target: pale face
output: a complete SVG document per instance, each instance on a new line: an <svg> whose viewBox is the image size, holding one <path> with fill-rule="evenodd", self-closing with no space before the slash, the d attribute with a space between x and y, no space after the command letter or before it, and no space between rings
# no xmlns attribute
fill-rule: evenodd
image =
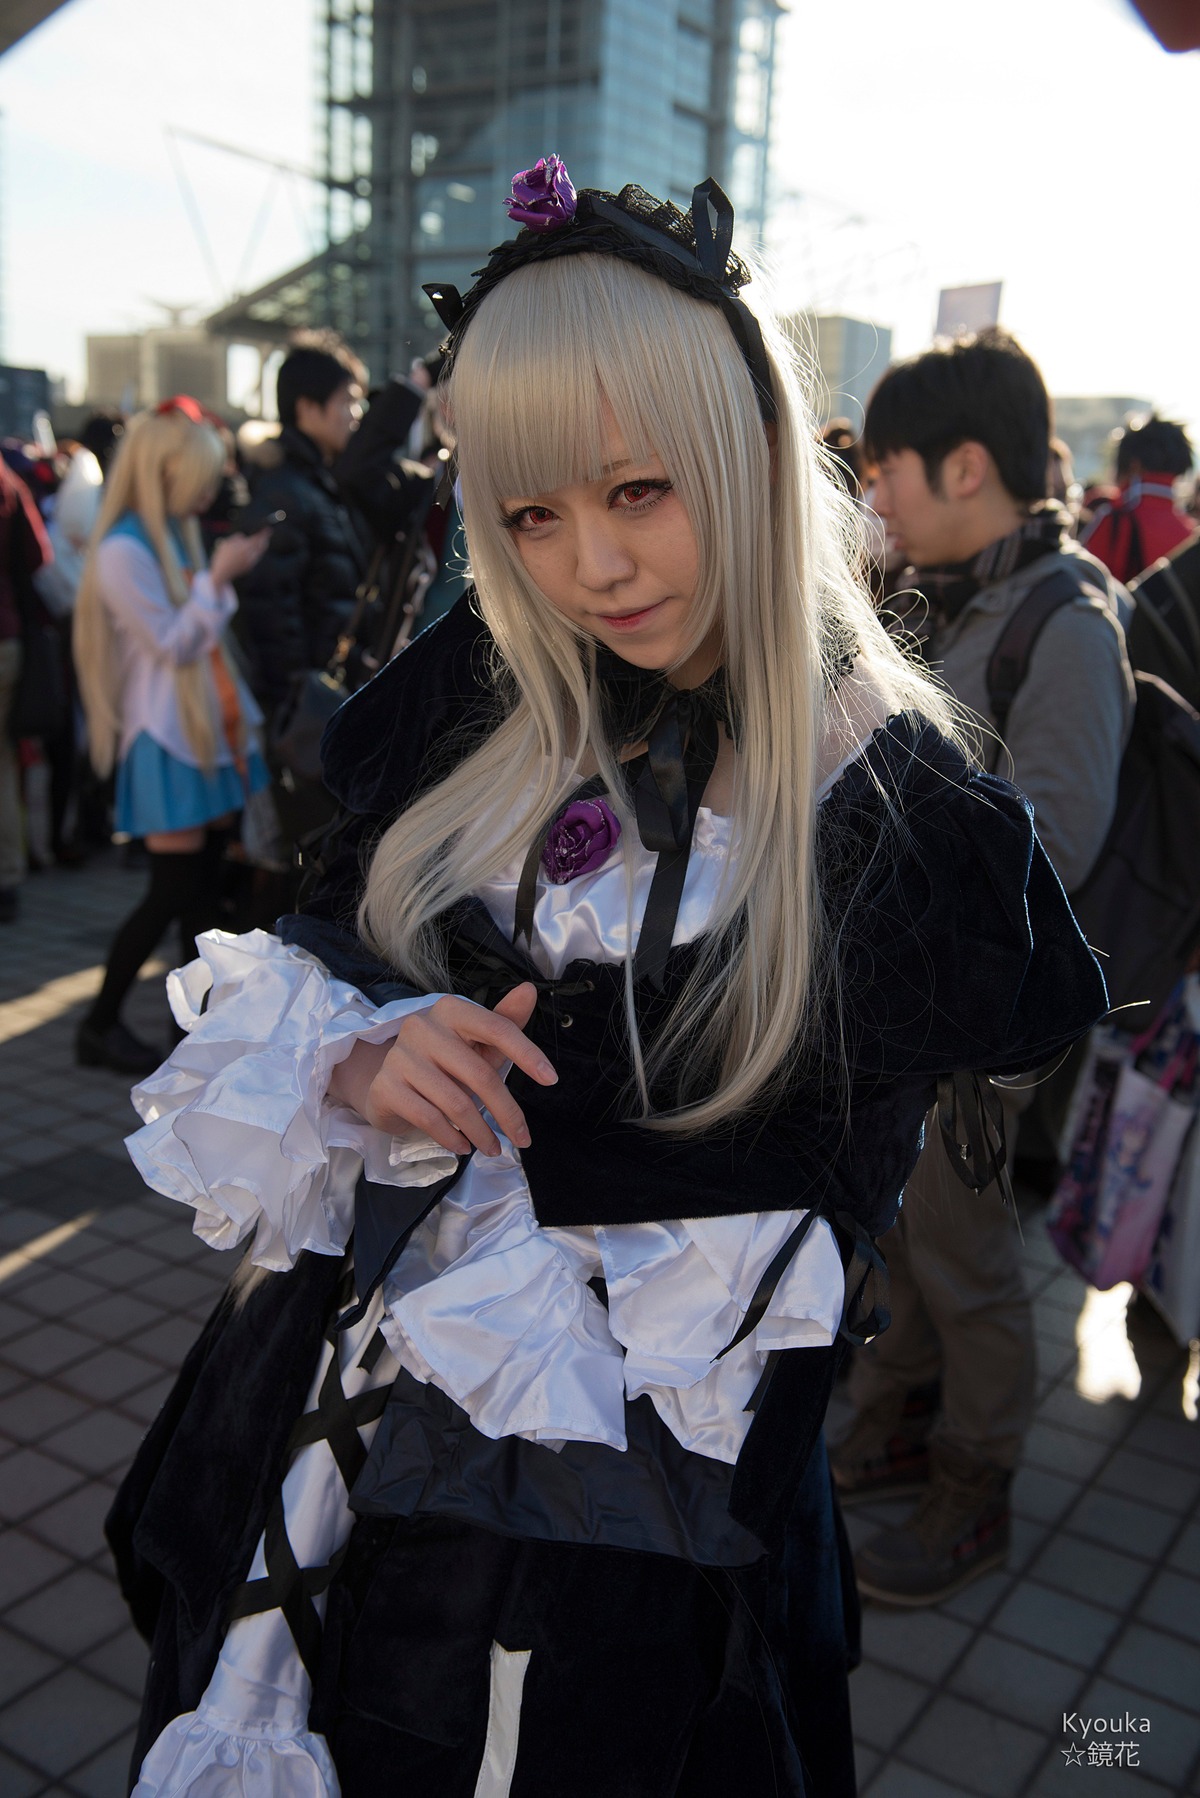
<svg viewBox="0 0 1200 1798"><path fill-rule="evenodd" d="M362 391L356 382L350 381L338 387L323 405L307 397L298 398L296 405L296 421L298 428L314 442L328 460L332 460L345 449L362 416Z"/></svg>
<svg viewBox="0 0 1200 1798"><path fill-rule="evenodd" d="M651 669L671 668L683 653L700 572L697 545L689 517L663 463L657 456L634 461L611 418L604 437L605 475L593 482L565 485L548 492L504 495L501 512L527 574L550 604L570 622L636 666ZM716 644L706 643L673 672L679 686L693 685L707 677L719 658Z"/></svg>
<svg viewBox="0 0 1200 1798"><path fill-rule="evenodd" d="M889 547L902 554L904 561L918 567L934 567L955 559L959 527L957 512L951 502L933 491L928 482L923 459L916 450L909 448L886 455L879 461L868 501L887 527Z"/></svg>

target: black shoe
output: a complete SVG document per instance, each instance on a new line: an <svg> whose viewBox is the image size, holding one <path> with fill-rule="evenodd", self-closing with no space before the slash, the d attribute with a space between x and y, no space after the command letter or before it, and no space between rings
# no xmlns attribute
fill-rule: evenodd
<svg viewBox="0 0 1200 1798"><path fill-rule="evenodd" d="M19 902L17 889L0 889L0 924L14 923L17 919L19 911Z"/></svg>
<svg viewBox="0 0 1200 1798"><path fill-rule="evenodd" d="M77 1064L86 1067L103 1067L119 1073L133 1075L148 1075L158 1068L164 1058L160 1050L136 1037L124 1024L118 1022L103 1030L84 1022L78 1028L75 1045Z"/></svg>

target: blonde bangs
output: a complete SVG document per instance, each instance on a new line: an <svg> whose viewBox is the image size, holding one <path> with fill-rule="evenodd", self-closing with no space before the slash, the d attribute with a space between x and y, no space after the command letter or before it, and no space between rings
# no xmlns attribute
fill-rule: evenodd
<svg viewBox="0 0 1200 1798"><path fill-rule="evenodd" d="M607 408L634 463L657 453L678 490L695 532L702 573L684 659L717 621L734 567L732 518L765 514L770 462L750 376L727 323L717 309L614 257L591 254L560 258L515 272L485 299L458 352L449 398L458 438L467 543L486 617L506 648L504 623L488 605L489 590L504 565L524 591L541 627L557 632L549 608L527 581L502 518L505 502L534 499L561 486L603 478ZM752 469L752 493L738 477ZM742 578L756 578L742 556Z"/></svg>

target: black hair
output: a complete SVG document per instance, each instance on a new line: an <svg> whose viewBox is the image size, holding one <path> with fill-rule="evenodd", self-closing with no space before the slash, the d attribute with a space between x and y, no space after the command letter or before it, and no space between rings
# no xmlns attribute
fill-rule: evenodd
<svg viewBox="0 0 1200 1798"><path fill-rule="evenodd" d="M1045 499L1051 420L1050 398L1037 365L1006 330L994 326L978 334L938 346L891 367L880 380L868 403L863 433L864 448L870 461L911 448L921 455L930 486L937 491L944 458L964 442L978 442L990 452L1004 488L1014 499L1032 505Z"/></svg>
<svg viewBox="0 0 1200 1798"><path fill-rule="evenodd" d="M305 397L323 407L341 387L354 382L365 386L365 372L361 363L334 333L312 332L297 336L279 369L277 379L277 408L281 424L286 427L295 427L297 401Z"/></svg>
<svg viewBox="0 0 1200 1798"><path fill-rule="evenodd" d="M102 472L106 473L125 428L125 419L119 411L99 410L90 415L84 422L78 434L77 441L95 456L100 465Z"/></svg>
<svg viewBox="0 0 1200 1798"><path fill-rule="evenodd" d="M1116 454L1116 470L1118 477L1125 477L1137 463L1144 472L1163 475L1175 478L1190 473L1194 462L1194 451L1185 429L1181 424L1163 419L1152 413L1148 418L1129 423L1119 437Z"/></svg>

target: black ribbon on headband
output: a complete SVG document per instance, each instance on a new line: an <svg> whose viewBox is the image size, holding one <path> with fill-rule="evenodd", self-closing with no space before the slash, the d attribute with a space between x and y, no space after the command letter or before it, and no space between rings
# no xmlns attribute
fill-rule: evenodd
<svg viewBox="0 0 1200 1798"><path fill-rule="evenodd" d="M711 176L695 187L689 213L656 198L632 183L617 194L581 188L573 208L544 230L524 230L494 248L465 294L449 282L424 284L423 290L449 334L445 347L449 366L475 311L493 288L516 269L566 255L595 252L628 261L705 303L721 307L750 370L763 420L774 421L778 414L770 368L758 320L738 295L751 278L748 267L732 248L735 218L733 204Z"/></svg>

